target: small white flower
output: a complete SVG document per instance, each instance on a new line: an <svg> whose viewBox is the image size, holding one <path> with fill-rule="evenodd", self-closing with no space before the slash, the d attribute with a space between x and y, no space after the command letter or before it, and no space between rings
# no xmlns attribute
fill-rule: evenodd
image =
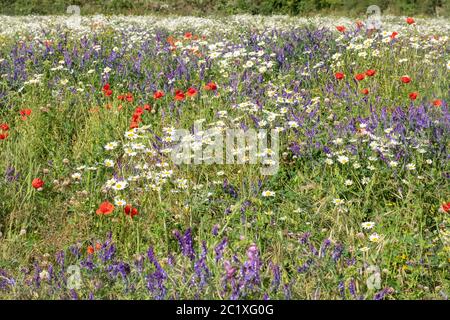
<svg viewBox="0 0 450 320"><path fill-rule="evenodd" d="M115 198L114 203L116 204L114 205L120 206L121 206L121 207L126 205L127 204L125 200L120 198Z"/></svg>
<svg viewBox="0 0 450 320"><path fill-rule="evenodd" d="M353 164L353 168L358 169L362 166L360 164L356 162L356 163Z"/></svg>
<svg viewBox="0 0 450 320"><path fill-rule="evenodd" d="M114 161L110 159L105 159L104 161L104 165L107 167L113 167L114 165Z"/></svg>
<svg viewBox="0 0 450 320"><path fill-rule="evenodd" d="M353 185L353 181L348 179L346 180L345 180L344 184L345 186L349 186Z"/></svg>
<svg viewBox="0 0 450 320"><path fill-rule="evenodd" d="M430 165L434 162L430 159L427 159L425 162L429 165Z"/></svg>
<svg viewBox="0 0 450 320"><path fill-rule="evenodd" d="M369 236L369 241L376 243L380 242L381 238L380 235L376 234L378 233L374 233Z"/></svg>
<svg viewBox="0 0 450 320"><path fill-rule="evenodd" d="M131 131L127 131L124 135L126 138L132 140L137 138L138 136L135 132L134 130L129 130Z"/></svg>
<svg viewBox="0 0 450 320"><path fill-rule="evenodd" d="M114 150L118 145L118 143L114 141L112 142L107 143L104 147L104 149L109 151L110 150Z"/></svg>
<svg viewBox="0 0 450 320"><path fill-rule="evenodd" d="M341 156L338 157L337 160L339 162L342 164L345 164L349 162L349 158L346 156L341 155Z"/></svg>
<svg viewBox="0 0 450 320"><path fill-rule="evenodd" d="M390 161L389 164L390 166L394 168L398 166L398 162L394 161Z"/></svg>
<svg viewBox="0 0 450 320"><path fill-rule="evenodd" d="M375 225L375 224L376 223L372 222L368 221L370 222L364 222L361 224L362 228L368 230L372 229Z"/></svg>
<svg viewBox="0 0 450 320"><path fill-rule="evenodd" d="M271 197L275 196L275 192L268 190L266 190L262 192L262 196L265 197Z"/></svg>
<svg viewBox="0 0 450 320"><path fill-rule="evenodd" d="M124 181L117 181L112 187L114 190L119 191L125 189L128 185L127 181L123 180Z"/></svg>
<svg viewBox="0 0 450 320"><path fill-rule="evenodd" d="M81 173L75 172L77 173L73 173L71 176L72 179L76 180L80 180L81 178Z"/></svg>
<svg viewBox="0 0 450 320"><path fill-rule="evenodd" d="M412 171L416 169L416 168L415 164L411 163L408 163L410 164L406 164L408 165L406 166L408 170Z"/></svg>
<svg viewBox="0 0 450 320"><path fill-rule="evenodd" d="M333 204L337 206L343 205L345 202L344 200L339 198L335 198L334 200L333 198Z"/></svg>
<svg viewBox="0 0 450 320"><path fill-rule="evenodd" d="M328 165L332 165L334 163L332 159L328 158L325 160L325 163Z"/></svg>

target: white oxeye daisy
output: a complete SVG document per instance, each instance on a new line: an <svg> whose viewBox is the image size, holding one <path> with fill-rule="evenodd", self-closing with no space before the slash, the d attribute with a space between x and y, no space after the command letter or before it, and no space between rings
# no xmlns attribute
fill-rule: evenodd
<svg viewBox="0 0 450 320"><path fill-rule="evenodd" d="M369 236L369 241L376 243L380 242L381 238L380 235L376 234L378 233L374 233Z"/></svg>
<svg viewBox="0 0 450 320"><path fill-rule="evenodd" d="M161 171L161 177L165 178L170 177L173 173L173 171L171 170L165 170Z"/></svg>
<svg viewBox="0 0 450 320"><path fill-rule="evenodd" d="M376 225L374 224L376 223L372 222L368 221L370 222L364 222L361 224L362 228L367 230L371 229Z"/></svg>
<svg viewBox="0 0 450 320"><path fill-rule="evenodd" d="M77 173L74 173L71 175L72 179L76 180L80 180L81 178L81 173L75 172Z"/></svg>
<svg viewBox="0 0 450 320"><path fill-rule="evenodd" d="M360 164L356 162L356 163L353 164L353 168L358 169L362 166Z"/></svg>
<svg viewBox="0 0 450 320"><path fill-rule="evenodd" d="M119 191L125 189L128 185L128 183L124 180L122 181L117 181L112 187L114 190Z"/></svg>
<svg viewBox="0 0 450 320"><path fill-rule="evenodd" d="M342 205L346 202L342 199L337 198L333 199L333 204L335 204L337 206Z"/></svg>
<svg viewBox="0 0 450 320"><path fill-rule="evenodd" d="M107 180L105 184L108 188L113 186L118 181L114 178Z"/></svg>
<svg viewBox="0 0 450 320"><path fill-rule="evenodd" d="M416 168L415 164L411 163L410 163L406 165L407 169L411 171L416 169Z"/></svg>
<svg viewBox="0 0 450 320"><path fill-rule="evenodd" d="M398 162L394 161L390 161L389 164L390 166L395 168L396 167L398 166Z"/></svg>
<svg viewBox="0 0 450 320"><path fill-rule="evenodd" d="M118 145L118 143L114 141L112 142L107 143L104 147L105 150L114 150Z"/></svg>
<svg viewBox="0 0 450 320"><path fill-rule="evenodd" d="M127 204L125 200L123 199L117 198L114 200L115 204L115 205L120 206L125 206Z"/></svg>
<svg viewBox="0 0 450 320"><path fill-rule="evenodd" d="M344 184L345 186L349 186L353 185L353 181L348 179L346 180L345 180Z"/></svg>
<svg viewBox="0 0 450 320"><path fill-rule="evenodd" d="M105 159L104 161L104 165L107 167L113 167L114 165L114 161L110 159Z"/></svg>
<svg viewBox="0 0 450 320"><path fill-rule="evenodd" d="M268 190L266 190L262 192L262 196L265 197L271 197L275 196L275 192Z"/></svg>
<svg viewBox="0 0 450 320"><path fill-rule="evenodd" d="M132 129L131 131L127 131L124 135L127 139L131 139L132 140L137 138L138 136Z"/></svg>
<svg viewBox="0 0 450 320"><path fill-rule="evenodd" d="M349 162L349 158L346 156L341 155L341 156L338 157L337 160L339 162L342 164L345 164Z"/></svg>

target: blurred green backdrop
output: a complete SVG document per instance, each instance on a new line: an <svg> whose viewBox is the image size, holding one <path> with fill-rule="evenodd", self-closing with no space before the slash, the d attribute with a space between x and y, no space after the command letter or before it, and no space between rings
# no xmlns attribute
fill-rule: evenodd
<svg viewBox="0 0 450 320"><path fill-rule="evenodd" d="M239 14L243 13L268 15L273 14L306 15L321 14L356 15L364 14L369 5L379 5L383 14L408 15L426 15L449 16L450 10L450 0L170 0L166 1L156 0L0 0L0 14L16 15L37 14L64 14L68 5L78 5L81 9L81 14L137 14L141 15L150 14L204 15L209 14Z"/></svg>

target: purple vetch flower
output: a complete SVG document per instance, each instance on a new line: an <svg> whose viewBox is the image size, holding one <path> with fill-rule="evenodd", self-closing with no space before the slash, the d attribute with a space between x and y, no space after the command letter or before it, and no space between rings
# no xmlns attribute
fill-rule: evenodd
<svg viewBox="0 0 450 320"><path fill-rule="evenodd" d="M281 273L279 265L273 265L272 268L273 277L272 284L272 288L274 292L277 292L281 281Z"/></svg>
<svg viewBox="0 0 450 320"><path fill-rule="evenodd" d="M177 230L174 231L174 234L178 241L183 255L190 258L192 260L196 259L195 258L195 252L193 246L192 231L189 227L184 234L185 235L181 235L179 231Z"/></svg>
<svg viewBox="0 0 450 320"><path fill-rule="evenodd" d="M5 173L5 177L6 181L10 183L16 181L20 178L20 173L16 171L17 170L13 167L7 167Z"/></svg>
<svg viewBox="0 0 450 320"><path fill-rule="evenodd" d="M70 251L75 258L78 259L82 256L81 255L80 247L77 243L77 245L73 245L69 247Z"/></svg>
<svg viewBox="0 0 450 320"><path fill-rule="evenodd" d="M228 193L231 197L236 199L238 196L238 194L234 186L230 184L229 183L227 179L224 179L223 185L223 189L225 193Z"/></svg>
<svg viewBox="0 0 450 320"><path fill-rule="evenodd" d="M343 281L340 281L338 285L339 294L341 295L342 299L346 300L345 299L345 285Z"/></svg>
<svg viewBox="0 0 450 320"><path fill-rule="evenodd" d="M205 240L202 243L202 252L199 259L195 262L194 267L195 273L199 282L198 284L200 288L201 288L205 287L207 283L207 279L208 279L210 275L210 271L206 264L207 249Z"/></svg>
<svg viewBox="0 0 450 320"><path fill-rule="evenodd" d="M218 235L219 225L215 224L212 229L212 233L215 237L216 236Z"/></svg>
<svg viewBox="0 0 450 320"><path fill-rule="evenodd" d="M155 272L151 273L146 276L147 283L147 287L148 291L152 294L155 299L160 300L164 299L166 295L167 291L164 283L167 277L166 273L161 266L157 260L154 254L153 248L151 246L147 252L147 256L149 260L154 266Z"/></svg>
<svg viewBox="0 0 450 320"><path fill-rule="evenodd" d="M309 243L309 248L312 254L316 256L320 255L319 254L319 253L315 247L312 243Z"/></svg>
<svg viewBox="0 0 450 320"><path fill-rule="evenodd" d="M73 289L70 290L70 295L72 300L79 300L79 297L77 292Z"/></svg>
<svg viewBox="0 0 450 320"><path fill-rule="evenodd" d="M134 261L134 265L136 269L139 273L142 273L143 269L144 262L144 258L143 255L139 254L140 255L137 255Z"/></svg>
<svg viewBox="0 0 450 320"><path fill-rule="evenodd" d="M334 249L332 253L332 258L336 263L339 260L343 252L343 248L344 249L342 244L338 243L339 244L336 244Z"/></svg>
<svg viewBox="0 0 450 320"><path fill-rule="evenodd" d="M388 287L381 290L375 294L373 299L376 300L383 300L385 296L393 293L394 291L393 289Z"/></svg>
<svg viewBox="0 0 450 320"><path fill-rule="evenodd" d="M313 263L313 260L311 259L309 259L299 267L298 266L297 271L300 273L304 273L308 271L310 267Z"/></svg>
<svg viewBox="0 0 450 320"><path fill-rule="evenodd" d="M80 263L81 267L82 267L90 271L92 271L95 267L95 265L92 260L94 260L93 259L92 255L88 255L86 259L82 260Z"/></svg>
<svg viewBox="0 0 450 320"><path fill-rule="evenodd" d="M307 233L302 234L299 239L299 242L302 244L306 244L309 240L309 238L311 234L309 232L305 232Z"/></svg>
<svg viewBox="0 0 450 320"><path fill-rule="evenodd" d="M322 258L326 255L326 251L329 246L330 246L331 242L329 239L325 239L322 244L321 248L320 249L320 257Z"/></svg>
<svg viewBox="0 0 450 320"><path fill-rule="evenodd" d="M9 277L5 270L0 269L0 292L3 291L9 291L16 283L15 279L11 277Z"/></svg>
<svg viewBox="0 0 450 320"><path fill-rule="evenodd" d="M351 279L349 283L349 291L354 298L356 298L356 285L354 279Z"/></svg>
<svg viewBox="0 0 450 320"><path fill-rule="evenodd" d="M220 243L214 248L215 254L215 258L216 262L217 262L222 258L224 249L227 244L228 240L227 237L224 237Z"/></svg>

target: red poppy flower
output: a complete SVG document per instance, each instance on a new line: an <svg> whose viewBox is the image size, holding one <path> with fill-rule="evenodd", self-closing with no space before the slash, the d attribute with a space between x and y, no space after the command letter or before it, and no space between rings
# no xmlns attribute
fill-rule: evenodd
<svg viewBox="0 0 450 320"><path fill-rule="evenodd" d="M95 248L96 250L100 250L101 248L101 243L97 242L95 246Z"/></svg>
<svg viewBox="0 0 450 320"><path fill-rule="evenodd" d="M344 74L340 72L336 72L338 73L335 73L335 78L338 80L342 80L344 78Z"/></svg>
<svg viewBox="0 0 450 320"><path fill-rule="evenodd" d="M336 26L336 29L340 32L345 32L346 29L345 26L339 25L341 26Z"/></svg>
<svg viewBox="0 0 450 320"><path fill-rule="evenodd" d="M90 255L94 254L94 247L90 245L87 247L87 253Z"/></svg>
<svg viewBox="0 0 450 320"><path fill-rule="evenodd" d="M370 77L374 76L376 74L376 70L372 69L368 69L370 70L367 70L365 74Z"/></svg>
<svg viewBox="0 0 450 320"><path fill-rule="evenodd" d="M176 90L174 99L178 101L181 101L185 99L185 95L183 91L181 90Z"/></svg>
<svg viewBox="0 0 450 320"><path fill-rule="evenodd" d="M391 34L390 38L393 39L398 35L398 32L395 31Z"/></svg>
<svg viewBox="0 0 450 320"><path fill-rule="evenodd" d="M402 82L406 84L411 82L411 78L410 77L405 75L406 76L403 76L400 78Z"/></svg>
<svg viewBox="0 0 450 320"><path fill-rule="evenodd" d="M153 98L155 99L159 99L163 97L164 97L164 92L157 90L159 91L154 92Z"/></svg>
<svg viewBox="0 0 450 320"><path fill-rule="evenodd" d="M368 95L369 94L369 90L366 88L365 88L361 90L361 93L365 95Z"/></svg>
<svg viewBox="0 0 450 320"><path fill-rule="evenodd" d="M22 120L26 120L29 115L31 115L32 111L31 109L24 109L20 111L20 113Z"/></svg>
<svg viewBox="0 0 450 320"><path fill-rule="evenodd" d="M102 215L107 215L111 214L114 210L114 205L107 201L103 201L105 202L102 202L96 212L97 214Z"/></svg>
<svg viewBox="0 0 450 320"><path fill-rule="evenodd" d="M365 74L361 73L360 74L356 74L355 78L357 81L361 81L365 78Z"/></svg>
<svg viewBox="0 0 450 320"><path fill-rule="evenodd" d="M443 203L440 207L439 211L444 212L442 213L446 213L450 212L450 202L446 202L448 203Z"/></svg>
<svg viewBox="0 0 450 320"><path fill-rule="evenodd" d="M124 211L125 215L130 216L132 218L137 215L138 215L138 211L137 208L133 207L131 206L133 205L128 204L124 207Z"/></svg>
<svg viewBox="0 0 450 320"><path fill-rule="evenodd" d="M127 93L126 98L127 101L129 102L133 102L134 99L132 94L131 93Z"/></svg>
<svg viewBox="0 0 450 320"><path fill-rule="evenodd" d="M432 101L433 105L433 106L438 107L442 106L442 100L438 99L436 99Z"/></svg>
<svg viewBox="0 0 450 320"><path fill-rule="evenodd" d="M418 94L417 92L413 92L409 94L409 98L412 100L416 100L417 96L418 98Z"/></svg>
<svg viewBox="0 0 450 320"><path fill-rule="evenodd" d="M103 91L107 91L110 90L110 85L111 84L107 83L103 86Z"/></svg>
<svg viewBox="0 0 450 320"><path fill-rule="evenodd" d="M406 20L407 24L409 24L410 25L415 23L415 21L412 17L408 17Z"/></svg>
<svg viewBox="0 0 450 320"><path fill-rule="evenodd" d="M132 121L130 124L129 128L132 129L138 128L139 127L139 123L136 121Z"/></svg>
<svg viewBox="0 0 450 320"><path fill-rule="evenodd" d="M8 133L0 133L0 140L4 140L8 137Z"/></svg>
<svg viewBox="0 0 450 320"><path fill-rule="evenodd" d="M207 84L206 84L204 88L205 88L205 90L209 91L213 91L217 90L217 85L213 82L212 81L210 82Z"/></svg>
<svg viewBox="0 0 450 320"><path fill-rule="evenodd" d="M44 181L39 178L36 178L32 180L32 187L36 189L39 189L43 187L44 183Z"/></svg>
<svg viewBox="0 0 450 320"><path fill-rule="evenodd" d="M144 110L149 111L153 110L152 109L152 108L149 104L145 104L144 106Z"/></svg>
<svg viewBox="0 0 450 320"><path fill-rule="evenodd" d="M187 90L186 94L190 97L192 97L196 95L198 91L195 88L191 87Z"/></svg>
<svg viewBox="0 0 450 320"><path fill-rule="evenodd" d="M4 123L0 125L0 129L4 131L8 131L10 127L9 126L7 123Z"/></svg>
<svg viewBox="0 0 450 320"><path fill-rule="evenodd" d="M105 96L109 97L110 96L114 93L113 92L110 88L109 90L107 90L104 92Z"/></svg>
<svg viewBox="0 0 450 320"><path fill-rule="evenodd" d="M116 97L118 98L117 99L121 101L122 101L126 98L125 97L124 95L120 95Z"/></svg>
<svg viewBox="0 0 450 320"><path fill-rule="evenodd" d="M138 107L135 108L134 114L138 115L142 115L144 113L144 109L143 108L138 106Z"/></svg>
<svg viewBox="0 0 450 320"><path fill-rule="evenodd" d="M192 33L191 32L187 32L184 34L184 38L187 39L191 39L192 37Z"/></svg>

